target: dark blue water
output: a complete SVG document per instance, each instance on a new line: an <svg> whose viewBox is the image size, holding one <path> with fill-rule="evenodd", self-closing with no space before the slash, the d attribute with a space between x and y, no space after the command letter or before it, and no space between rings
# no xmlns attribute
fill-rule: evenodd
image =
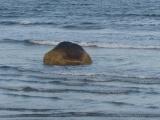
<svg viewBox="0 0 160 120"><path fill-rule="evenodd" d="M63 120L95 120L99 119L106 120L159 120L160 118L160 39L160 0L78 0L4 0L0 0L0 89L0 119L30 120ZM43 65L43 55L61 41L71 41L82 45L91 56L93 60L93 64L89 66L49 66Z"/></svg>

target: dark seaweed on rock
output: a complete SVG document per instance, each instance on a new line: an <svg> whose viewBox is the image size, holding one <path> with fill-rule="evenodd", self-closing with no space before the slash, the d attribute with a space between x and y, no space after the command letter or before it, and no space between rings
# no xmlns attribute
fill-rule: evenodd
<svg viewBox="0 0 160 120"><path fill-rule="evenodd" d="M81 52L85 50L79 45L74 43L68 42L64 41L66 42L62 42L56 46L53 50L61 50L65 51L66 55L65 54L66 58L79 59L80 59L81 55L82 57L83 52Z"/></svg>

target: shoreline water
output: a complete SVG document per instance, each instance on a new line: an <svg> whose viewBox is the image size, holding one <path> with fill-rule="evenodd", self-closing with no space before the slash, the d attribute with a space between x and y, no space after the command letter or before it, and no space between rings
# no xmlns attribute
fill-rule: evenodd
<svg viewBox="0 0 160 120"><path fill-rule="evenodd" d="M107 0L103 1L102 9L98 0L94 1L88 0L75 1L77 0L63 0L59 1L47 0L18 0L14 1L8 0L1 0L0 3L0 88L0 120L19 119L50 120L54 119L59 120L63 119L66 120L95 120L99 119L116 120L151 120L159 120L160 106L159 100L160 90L160 63L159 65L160 57L160 36L159 32L160 28L160 1L156 0L111 0ZM93 60L93 64L88 66L48 66L43 64L43 57L46 52L53 48L57 44L63 41L69 41L77 43L83 46L86 51L90 54Z"/></svg>

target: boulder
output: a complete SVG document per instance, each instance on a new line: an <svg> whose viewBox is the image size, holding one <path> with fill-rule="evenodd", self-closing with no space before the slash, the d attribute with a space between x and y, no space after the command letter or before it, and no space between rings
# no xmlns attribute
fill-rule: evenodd
<svg viewBox="0 0 160 120"><path fill-rule="evenodd" d="M60 43L53 49L44 55L44 64L51 65L87 65L92 63L91 57L88 54L80 45L70 42L62 42Z"/></svg>

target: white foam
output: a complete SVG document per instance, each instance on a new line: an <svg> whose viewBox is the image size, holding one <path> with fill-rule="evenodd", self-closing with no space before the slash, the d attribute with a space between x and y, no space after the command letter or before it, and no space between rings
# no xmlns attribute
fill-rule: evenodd
<svg viewBox="0 0 160 120"><path fill-rule="evenodd" d="M103 48L118 49L160 49L160 45L131 45L116 43L106 43L92 42L94 43L90 42L74 42L84 47L94 47ZM54 46L63 41L55 41L39 40L30 40L29 42L34 44L41 45L50 45Z"/></svg>
<svg viewBox="0 0 160 120"><path fill-rule="evenodd" d="M54 46L58 44L60 42L53 41L39 40L29 40L30 43L41 45L53 45Z"/></svg>

